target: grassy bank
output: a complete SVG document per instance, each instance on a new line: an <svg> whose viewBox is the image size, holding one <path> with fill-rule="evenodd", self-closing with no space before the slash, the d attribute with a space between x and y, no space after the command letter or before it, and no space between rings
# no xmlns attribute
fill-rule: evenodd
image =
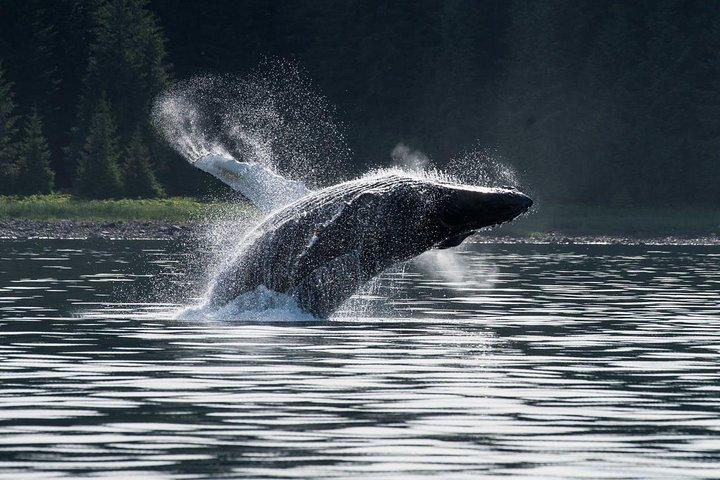
<svg viewBox="0 0 720 480"><path fill-rule="evenodd" d="M49 195L37 195L26 197L8 197L0 196L0 219L23 219L52 221L59 220L120 221L163 220L173 222L182 222L190 220L196 220L223 212L234 215L252 214L253 210L249 204L237 204L213 202L201 202L194 198L180 197L153 199L87 200L64 194L53 194Z"/></svg>

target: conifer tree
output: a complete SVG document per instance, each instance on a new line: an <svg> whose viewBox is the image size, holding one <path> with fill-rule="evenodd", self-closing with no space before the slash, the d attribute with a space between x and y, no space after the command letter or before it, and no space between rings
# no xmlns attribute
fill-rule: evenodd
<svg viewBox="0 0 720 480"><path fill-rule="evenodd" d="M48 10L53 2L38 0L1 2L0 16L0 56L4 59L8 77L15 81L14 90L19 114L24 118L36 109L47 127L45 133L46 137L60 135L61 122L53 122L57 114L57 93L61 81L59 76L58 59L55 53L55 48L60 41L57 31L48 15Z"/></svg>
<svg viewBox="0 0 720 480"><path fill-rule="evenodd" d="M69 151L82 151L82 140L87 137L94 109L102 94L112 104L117 137L121 144L127 144L133 133L139 128L144 134L150 131L150 111L153 99L168 85L169 77L164 35L146 0L114 0L98 2L92 17L94 26L90 43L88 65L84 80L84 93L80 102L75 144Z"/></svg>
<svg viewBox="0 0 720 480"><path fill-rule="evenodd" d="M17 118L14 112L15 108L12 89L13 85L5 79L2 63L0 61L0 194L12 194L17 172L16 156L17 152L16 137L16 125Z"/></svg>
<svg viewBox="0 0 720 480"><path fill-rule="evenodd" d="M76 179L76 188L79 194L91 198L114 198L121 197L123 193L123 186L120 169L118 165L118 144L115 124L110 107L104 95L102 95L91 118L89 129L84 148L80 158Z"/></svg>
<svg viewBox="0 0 720 480"><path fill-rule="evenodd" d="M126 157L124 166L125 196L132 198L149 198L161 196L164 194L162 187L158 182L152 169L150 163L150 156L146 147L143 141L141 133L138 129L131 137L125 152Z"/></svg>
<svg viewBox="0 0 720 480"><path fill-rule="evenodd" d="M21 194L47 194L52 191L54 184L54 173L50 165L50 153L46 138L43 133L43 125L42 120L35 109L28 118L25 126L23 140L20 146L20 162L18 178L18 189Z"/></svg>

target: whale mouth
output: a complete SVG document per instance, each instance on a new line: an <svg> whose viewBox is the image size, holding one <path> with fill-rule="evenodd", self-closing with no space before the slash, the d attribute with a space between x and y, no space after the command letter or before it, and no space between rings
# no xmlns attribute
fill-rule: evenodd
<svg viewBox="0 0 720 480"><path fill-rule="evenodd" d="M453 236L469 231L468 235L472 234L475 230L508 222L528 211L533 204L533 199L515 189L478 190L462 189L452 189L441 201L439 215L441 222L449 228Z"/></svg>

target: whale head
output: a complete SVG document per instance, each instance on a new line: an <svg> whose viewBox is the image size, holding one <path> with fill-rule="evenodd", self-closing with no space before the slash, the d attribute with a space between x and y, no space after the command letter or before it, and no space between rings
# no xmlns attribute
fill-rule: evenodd
<svg viewBox="0 0 720 480"><path fill-rule="evenodd" d="M514 188L485 188L460 185L446 185L441 188L441 192L436 204L437 218L445 237L437 244L437 248L447 248L457 246L466 238L482 228L497 225L511 221L528 210L533 204L532 199Z"/></svg>

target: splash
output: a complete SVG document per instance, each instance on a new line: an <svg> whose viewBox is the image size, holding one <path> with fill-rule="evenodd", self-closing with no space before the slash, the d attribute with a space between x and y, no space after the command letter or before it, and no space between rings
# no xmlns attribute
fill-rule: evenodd
<svg viewBox="0 0 720 480"><path fill-rule="evenodd" d="M449 161L445 169L447 175L459 183L492 187L505 187L509 186L519 188L521 184L521 178L517 171L510 165L502 161L498 154L491 149L476 145L455 156Z"/></svg>
<svg viewBox="0 0 720 480"><path fill-rule="evenodd" d="M510 165L502 160L496 151L478 144L462 151L450 159L444 168L439 168L427 154L404 143L398 143L390 153L393 167L371 170L370 174L395 170L429 180L491 188L506 187L521 187L521 179L519 173Z"/></svg>
<svg viewBox="0 0 720 480"><path fill-rule="evenodd" d="M204 321L215 321L262 322L290 322L294 321L303 322L317 320L312 315L300 309L294 299L290 296L267 289L263 286L259 286L253 291L239 295L236 299L224 306L216 309L204 304L183 309L176 314L175 318L181 320Z"/></svg>
<svg viewBox="0 0 720 480"><path fill-rule="evenodd" d="M461 250L457 250L446 249L442 250L429 250L413 260L413 264L425 274L431 277L440 279L449 286L462 286L470 283L487 288L491 287L496 283L498 274L497 268L493 265L481 263L479 269L477 266L472 270L467 269L467 260L463 257L465 253Z"/></svg>
<svg viewBox="0 0 720 480"><path fill-rule="evenodd" d="M398 143L391 152L391 158L394 166L408 172L423 172L432 167L432 163L429 157L424 153L418 150L414 150L404 143Z"/></svg>
<svg viewBox="0 0 720 480"><path fill-rule="evenodd" d="M324 98L313 90L311 82L297 65L289 62L267 62L246 76L206 76L196 77L179 83L159 97L153 107L153 120L156 128L172 147L194 166L211 174L241 193L266 215L306 196L315 189L341 182L349 170L350 153L340 126L333 118L333 109ZM365 180L384 177L399 171L416 179L441 183L463 183L463 188L480 191L519 183L517 173L501 162L486 149L474 147L453 158L443 170L438 169L428 155L400 142L390 153L393 167L373 170L358 178ZM180 314L180 318L213 320L236 319L251 321L313 319L312 315L303 312L291 297L267 289L262 284L253 291L244 293L221 308L212 309L206 305L188 308ZM251 219L229 218L221 214L210 220L202 242L215 253L209 261L208 284L212 285L251 241L254 228L263 217ZM421 270L449 276L446 281L465 282L463 261L455 251L443 250L422 255L415 263ZM377 297L378 281L371 281L359 293L359 297ZM336 215L319 225L320 230L330 230L329 225L335 221ZM362 302L353 301L351 311L363 310ZM312 248L318 236L309 236L307 250Z"/></svg>
<svg viewBox="0 0 720 480"><path fill-rule="evenodd" d="M333 117L334 111L325 98L316 92L304 72L294 63L279 61L267 61L247 76L199 76L180 82L157 99L152 110L154 126L167 142L189 162L193 163L202 156L215 155L236 160L243 163L256 163L281 176L302 182L312 188L337 182L348 169L350 153L340 127Z"/></svg>

